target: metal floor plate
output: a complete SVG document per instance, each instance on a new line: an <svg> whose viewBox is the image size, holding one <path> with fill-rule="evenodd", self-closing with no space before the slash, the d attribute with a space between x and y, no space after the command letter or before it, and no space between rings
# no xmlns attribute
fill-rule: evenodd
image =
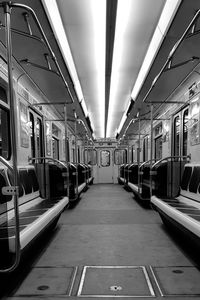
<svg viewBox="0 0 200 300"><path fill-rule="evenodd" d="M171 266L167 267L151 267L151 270L161 295L162 296L200 296L200 273L198 269L194 267L190 266Z"/></svg>
<svg viewBox="0 0 200 300"><path fill-rule="evenodd" d="M82 275L79 287L77 296L82 297L156 297L148 275L146 268L143 266L85 266Z"/></svg>
<svg viewBox="0 0 200 300"><path fill-rule="evenodd" d="M20 287L17 291L14 296L31 296L33 295L46 296L63 295L70 296L71 294L77 270L77 267L35 267L22 283Z"/></svg>

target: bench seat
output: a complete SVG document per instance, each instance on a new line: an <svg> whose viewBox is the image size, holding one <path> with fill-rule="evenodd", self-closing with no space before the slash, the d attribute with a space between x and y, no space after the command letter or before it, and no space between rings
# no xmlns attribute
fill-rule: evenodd
<svg viewBox="0 0 200 300"><path fill-rule="evenodd" d="M45 199L40 196L39 187L34 166L30 165L31 166L21 167L18 168L20 184L18 201L20 233L20 248L22 250L43 231L55 221L55 223L68 203L68 197L65 196ZM0 208L0 244L8 240L8 252L15 252L15 222L13 202L12 196L4 196L1 191L0 199L1 203ZM12 174L6 169L0 169L0 180L1 188L6 185L12 185Z"/></svg>
<svg viewBox="0 0 200 300"><path fill-rule="evenodd" d="M198 207L183 202L183 199L179 198L174 199L175 201L170 202L166 200L160 199L155 196L152 196L151 201L156 208L156 209L160 214L163 218L165 214L166 215L170 218L175 221L179 224L199 237L200 237L200 205L199 203ZM176 203L174 202L177 201Z"/></svg>
<svg viewBox="0 0 200 300"><path fill-rule="evenodd" d="M160 198L155 195L151 196L151 202L153 206L159 213L164 222L166 221L172 225L175 225L176 227L198 239L200 238L200 184L200 164L194 164L190 163L185 165L184 171L180 188L180 192L178 196L174 198L170 199L164 198Z"/></svg>
<svg viewBox="0 0 200 300"><path fill-rule="evenodd" d="M67 204L69 198L65 197L62 199L54 202L48 205L48 201L41 198L40 200L41 202L30 208L26 210L20 211L19 215L20 231L20 244L21 250L23 249L38 235L59 216ZM9 252L15 252L15 233L14 226L15 222L14 217L5 222L0 225L0 241L9 237ZM41 203L42 208L39 208Z"/></svg>

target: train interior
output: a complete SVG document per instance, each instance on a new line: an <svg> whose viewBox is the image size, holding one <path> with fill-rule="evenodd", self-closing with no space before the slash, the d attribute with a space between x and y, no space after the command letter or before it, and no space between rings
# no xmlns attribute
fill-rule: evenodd
<svg viewBox="0 0 200 300"><path fill-rule="evenodd" d="M0 283L0 299L54 299L83 297L87 299L111 298L162 299L166 297L172 299L200 299L200 261L199 257L200 241L200 40L200 4L198 0L21 0L17 1L0 1Z"/></svg>

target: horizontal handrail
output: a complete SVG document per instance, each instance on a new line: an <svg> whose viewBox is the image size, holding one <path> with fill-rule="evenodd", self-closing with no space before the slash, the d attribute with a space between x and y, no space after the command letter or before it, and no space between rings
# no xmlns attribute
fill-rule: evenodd
<svg viewBox="0 0 200 300"><path fill-rule="evenodd" d="M69 87L69 86L65 78L59 65L55 55L48 41L43 29L35 12L32 8L24 4L20 3L14 3L8 2L8 5L11 7L16 8L20 8L24 9L30 13L31 13L32 16L42 36L42 39L44 42L51 55L51 57L55 64L59 74L64 84L67 89L69 95L71 99L72 103L74 103L74 99ZM5 5L2 2L1 6Z"/></svg>
<svg viewBox="0 0 200 300"><path fill-rule="evenodd" d="M167 161L171 159L191 159L191 155L186 155L188 156L169 156L161 159L156 162L152 165L152 168L159 164L163 161Z"/></svg>
<svg viewBox="0 0 200 300"><path fill-rule="evenodd" d="M169 54L167 59L159 72L152 82L150 87L143 99L143 102L149 103L148 102L146 102L146 100L156 84L158 80L163 73L166 69L167 65L171 62L174 55L183 41L186 37L186 36L191 28L195 23L196 21L199 17L200 13L200 8L195 14L190 23L187 27L182 35L174 45Z"/></svg>
<svg viewBox="0 0 200 300"><path fill-rule="evenodd" d="M66 164L63 162L57 159L49 157L29 157L28 160L29 161L44 160L50 160L56 162L66 168L67 168L67 164Z"/></svg>
<svg viewBox="0 0 200 300"><path fill-rule="evenodd" d="M142 163L139 167L140 168L144 166L146 164L151 163L151 161L155 161L155 159L151 160L148 160Z"/></svg>

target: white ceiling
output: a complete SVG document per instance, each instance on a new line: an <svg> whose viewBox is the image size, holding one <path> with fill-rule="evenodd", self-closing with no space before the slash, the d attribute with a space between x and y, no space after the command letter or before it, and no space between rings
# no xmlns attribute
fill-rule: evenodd
<svg viewBox="0 0 200 300"><path fill-rule="evenodd" d="M131 93L139 72L152 37L156 27L164 5L166 0L122 0L124 5L130 4L128 15L124 21L127 25L124 30L123 35L124 40L121 43L121 59L117 60L120 68L119 73L115 75L114 85L116 89L113 93L115 97L110 97L110 102L108 116L108 137L114 137L119 126L122 117L127 108L129 102L131 98ZM96 138L103 137L104 131L104 127L102 130L102 122L104 116L100 106L97 83L98 73L98 66L95 61L94 45L97 35L92 23L93 19L91 5L91 1L101 2L103 0L57 0L57 3L71 51L83 94L84 99L88 110L94 132ZM104 100L101 95L100 101L104 106ZM119 9L120 2L117 4Z"/></svg>

